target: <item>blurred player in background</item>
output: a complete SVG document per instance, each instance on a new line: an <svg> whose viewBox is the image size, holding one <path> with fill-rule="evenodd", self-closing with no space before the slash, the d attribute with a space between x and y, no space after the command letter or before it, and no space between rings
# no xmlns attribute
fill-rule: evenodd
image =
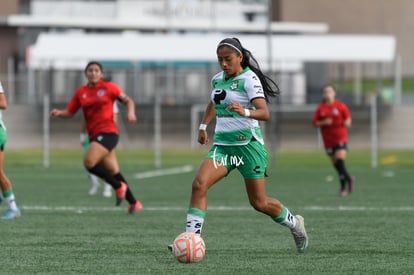
<svg viewBox="0 0 414 275"><path fill-rule="evenodd" d="M16 218L21 216L21 213L16 203L14 194L10 180L7 177L3 169L4 161L4 150L7 139L7 135L6 128L3 122L2 115L1 111L0 112L0 186L6 205L7 209L2 217L3 220L8 220ZM5 110L7 107L7 102L1 82L0 83L0 110L1 110Z"/></svg>
<svg viewBox="0 0 414 275"><path fill-rule="evenodd" d="M83 148L83 153L85 154L89 148L90 142L87 132L85 120L82 120L80 138L80 142ZM91 186L88 193L92 196L96 194L99 188L100 184L98 177L86 170L87 176L91 183ZM103 183L103 196L109 198L112 196L112 189L111 185L107 183ZM119 111L119 109L116 102L115 101L113 106L114 110L114 121L117 122L117 115ZM115 170L119 170L119 166L118 168Z"/></svg>
<svg viewBox="0 0 414 275"><path fill-rule="evenodd" d="M119 131L114 120L113 103L117 100L127 107L127 122L132 123L136 123L135 106L133 100L122 92L119 87L111 82L103 81L103 69L101 63L94 61L90 61L85 68L85 75L88 81L86 85L79 87L75 92L65 109L53 109L50 113L50 117L72 118L79 109L82 109L89 138L91 142L87 151L84 156L84 167L91 173L98 176L114 188L116 196L116 206L120 205L124 198L129 202L128 213L133 214L142 208L140 201L136 200L127 182L119 170L115 149L119 139Z"/></svg>
<svg viewBox="0 0 414 275"><path fill-rule="evenodd" d="M312 122L315 127L319 127L322 136L323 142L326 152L329 157L339 176L340 186L339 196L343 197L352 192L353 190L353 179L349 174L345 166L345 161L347 153L347 128L351 127L351 121L352 123L350 112L345 104L335 99L336 95L336 91L332 85L325 85L322 90L322 101L316 108Z"/></svg>
<svg viewBox="0 0 414 275"><path fill-rule="evenodd" d="M267 196L265 190L266 172L268 157L258 120L265 121L269 119L269 111L267 105L268 98L279 94L279 89L273 81L262 73L256 61L249 50L245 49L237 38L226 38L218 44L216 52L222 71L214 76L211 81L212 88L211 99L207 106L200 125L198 135L198 142L202 145L206 145L209 141L206 129L210 122L215 118L216 122L213 146L202 162L192 184L192 189L186 224L186 231L201 234L203 224L207 209L207 193L210 187L228 175L232 170L236 169L242 174L249 201L254 209L267 215L275 222L290 229L298 252L304 252L308 244L308 239L305 229L303 217L291 214L287 207L276 199Z"/></svg>

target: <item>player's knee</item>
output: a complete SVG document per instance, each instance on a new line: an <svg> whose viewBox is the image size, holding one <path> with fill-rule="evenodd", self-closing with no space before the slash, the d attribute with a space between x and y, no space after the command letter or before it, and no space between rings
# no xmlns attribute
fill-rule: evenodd
<svg viewBox="0 0 414 275"><path fill-rule="evenodd" d="M266 208L266 204L267 205L265 200L260 200L262 199L253 198L255 199L249 199L250 204L255 210L260 212L264 212Z"/></svg>
<svg viewBox="0 0 414 275"><path fill-rule="evenodd" d="M84 159L83 163L85 168L88 170L92 169L96 164L96 162L90 159Z"/></svg>
<svg viewBox="0 0 414 275"><path fill-rule="evenodd" d="M206 193L208 188L207 187L207 183L204 181L196 177L193 181L192 184L192 192L195 193Z"/></svg>

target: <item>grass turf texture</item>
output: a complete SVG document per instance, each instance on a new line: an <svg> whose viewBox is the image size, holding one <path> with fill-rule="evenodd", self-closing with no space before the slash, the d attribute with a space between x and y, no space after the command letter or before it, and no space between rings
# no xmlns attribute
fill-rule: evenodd
<svg viewBox="0 0 414 275"><path fill-rule="evenodd" d="M369 168L370 155L368 151L351 151L347 160L348 169L356 178L355 194L339 199L337 177L323 152L278 152L274 163L269 168L267 193L281 200L294 213L304 215L310 242L309 250L303 255L297 254L291 235L287 229L274 223L271 219L251 209L239 174L236 170L209 191L209 208L203 233L206 244L206 255L202 262L188 265L176 262L165 247L184 229L192 178L195 172L140 179L133 179L136 173L153 170L153 153L149 151L118 151L121 168L145 209L133 216L126 214L126 202L120 207L114 207L114 199L105 199L99 192L94 198L87 195L89 183L81 165L81 151L51 151L51 168L41 167L42 153L35 151L6 151L6 172L13 183L19 205L22 209L22 217L16 220L0 222L2 241L0 256L2 260L1 274L253 274L413 274L414 214L413 192L414 160L412 151L382 151L378 157L385 162L376 169ZM191 164L196 169L205 151L163 151L163 168ZM334 181L327 181L326 176L334 176ZM4 203L0 209L4 211Z"/></svg>

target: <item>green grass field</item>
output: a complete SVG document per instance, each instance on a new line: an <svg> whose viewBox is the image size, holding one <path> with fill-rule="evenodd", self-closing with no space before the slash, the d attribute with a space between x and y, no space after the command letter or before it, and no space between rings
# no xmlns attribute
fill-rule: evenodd
<svg viewBox="0 0 414 275"><path fill-rule="evenodd" d="M203 231L207 254L201 263L193 264L179 264L167 250L167 245L185 228L185 219L194 171L170 175L136 178L145 172L154 171L152 151L118 151L122 171L145 208L134 216L126 214L126 202L119 207L114 207L114 198L106 199L99 193L93 197L88 196L89 183L81 165L81 152L76 151L52 151L50 168L42 168L42 155L36 151L6 151L6 172L13 183L18 203L22 211L22 218L0 222L2 241L0 250L1 274L414 274L414 180L414 151L384 151L380 153L380 167L371 169L369 151L351 151L347 160L348 169L356 178L355 193L342 199L337 196L338 185L335 174L323 152L279 152L269 170L267 193L281 200L293 212L304 216L310 242L306 254L297 254L290 231L249 207L241 176L235 171L209 191L209 209ZM196 169L205 151L164 151L163 155L163 168L191 165ZM333 181L326 180L328 176L335 176ZM0 211L5 210L3 202Z"/></svg>

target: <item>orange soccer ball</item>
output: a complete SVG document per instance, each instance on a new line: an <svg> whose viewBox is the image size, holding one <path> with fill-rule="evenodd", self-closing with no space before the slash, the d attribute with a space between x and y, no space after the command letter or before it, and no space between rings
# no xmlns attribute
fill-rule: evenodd
<svg viewBox="0 0 414 275"><path fill-rule="evenodd" d="M185 232L178 235L175 239L173 243L173 247L172 251L174 256L179 262L184 263L192 263L201 261L203 259L205 252L205 245L204 241L200 235L195 233Z"/></svg>

